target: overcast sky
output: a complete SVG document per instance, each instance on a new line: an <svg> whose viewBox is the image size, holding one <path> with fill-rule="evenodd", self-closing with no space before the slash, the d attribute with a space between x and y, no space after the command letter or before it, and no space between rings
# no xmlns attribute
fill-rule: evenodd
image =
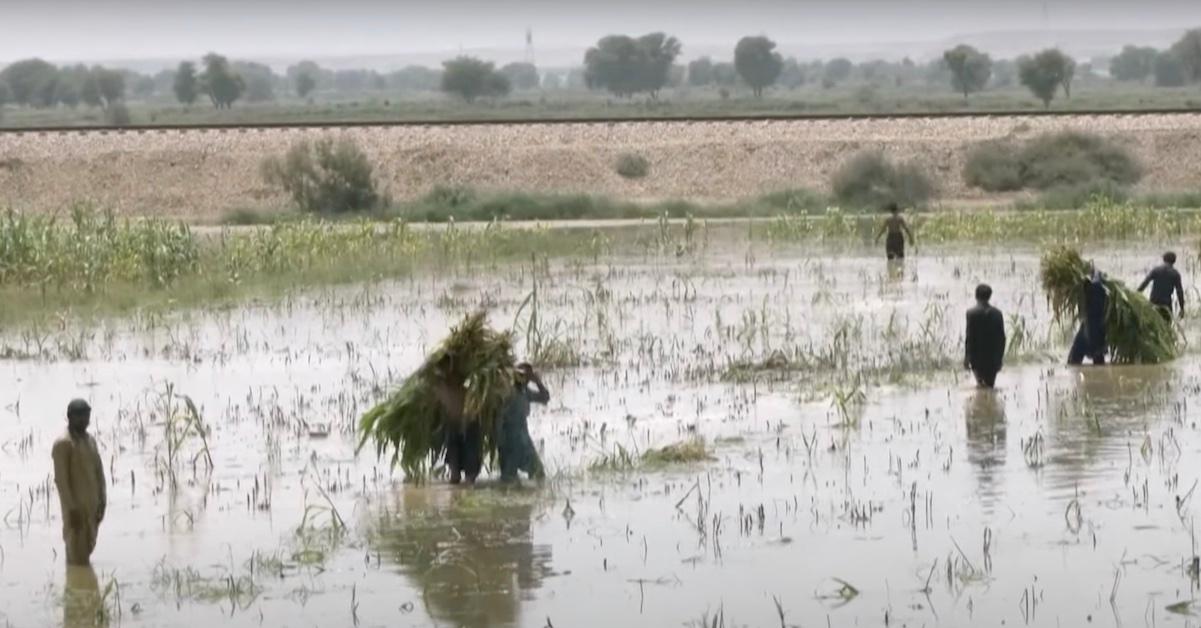
<svg viewBox="0 0 1201 628"><path fill-rule="evenodd" d="M463 48L523 48L525 28L532 28L538 48L580 48L611 32L639 33L665 29L688 44L723 44L746 34L767 34L783 44L818 44L934 40L965 33L1018 29L1162 29L1201 25L1201 0L1076 0L1021 0L843 0L671 0L488 0L203 0L0 0L0 62L32 56L64 60L194 57L210 50L243 57L271 55L324 56L453 51Z"/></svg>

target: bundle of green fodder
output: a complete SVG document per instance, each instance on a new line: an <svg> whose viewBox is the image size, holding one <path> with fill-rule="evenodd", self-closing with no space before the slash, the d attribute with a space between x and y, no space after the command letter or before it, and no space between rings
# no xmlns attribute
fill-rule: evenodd
<svg viewBox="0 0 1201 628"><path fill-rule="evenodd" d="M446 430L462 430L469 421L479 421L485 455L492 457L496 451L493 424L513 391L516 372L511 333L494 331L487 323L486 313L481 311L467 316L402 384L395 393L363 415L360 421L360 449L370 440L374 441L378 457L392 451L391 465L400 465L407 477L414 479L422 478L444 452ZM440 370L450 368L465 384L462 423L450 420L439 401L437 389L444 376Z"/></svg>
<svg viewBox="0 0 1201 628"><path fill-rule="evenodd" d="M1107 345L1113 362L1125 364L1151 364L1173 360L1177 355L1177 339L1174 329L1142 294L1129 288L1120 281L1103 275L1102 282L1108 295L1105 317ZM1059 246L1046 251L1041 260L1041 281L1053 314L1057 321L1079 324L1084 316L1084 284L1089 275L1089 267L1075 248Z"/></svg>

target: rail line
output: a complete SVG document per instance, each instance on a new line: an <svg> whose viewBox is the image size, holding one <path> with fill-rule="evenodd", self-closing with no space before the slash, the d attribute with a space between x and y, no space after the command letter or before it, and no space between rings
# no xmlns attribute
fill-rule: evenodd
<svg viewBox="0 0 1201 628"><path fill-rule="evenodd" d="M453 119L364 120L360 121L302 121L246 123L206 123L177 125L147 124L119 126L103 125L64 125L13 127L0 127L0 135L44 134L104 134L190 132L239 132L290 129L337 129L399 127L525 126L534 125L583 125L737 123L825 121L848 120L875 121L937 119L1075 117L1129 117L1195 115L1201 114L1201 109L1170 108L1162 109L1025 110L997 110L934 112L858 113L818 113L706 116L649 116Z"/></svg>

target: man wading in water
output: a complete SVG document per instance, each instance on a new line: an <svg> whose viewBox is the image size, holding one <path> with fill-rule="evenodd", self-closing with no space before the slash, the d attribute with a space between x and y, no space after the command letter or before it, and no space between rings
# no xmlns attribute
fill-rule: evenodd
<svg viewBox="0 0 1201 628"><path fill-rule="evenodd" d="M523 363L518 366L516 389L505 406L497 428L497 444L501 469L501 479L504 483L517 481L517 474L519 470L527 473L531 479L541 479L545 476L542 464L529 432L528 419L532 402L543 406L549 402L550 396L540 377L529 363ZM532 383L534 390L529 389Z"/></svg>
<svg viewBox="0 0 1201 628"><path fill-rule="evenodd" d="M53 443L54 480L59 494L63 520L63 535L68 565L85 566L90 564L90 557L96 545L99 524L104 520L107 503L103 465L94 440L87 432L90 422L90 405L82 399L75 399L69 403L67 410L68 432Z"/></svg>
<svg viewBox="0 0 1201 628"><path fill-rule="evenodd" d="M436 368L437 381L434 388L443 413L442 429L444 433L445 455L445 462L450 472L450 483L459 484L465 475L468 484L473 484L478 476L482 466L482 441L479 422L463 415L466 391L464 377L456 369L453 358L446 354L439 362Z"/></svg>
<svg viewBox="0 0 1201 628"><path fill-rule="evenodd" d="M1087 275L1082 286L1084 293L1084 314L1082 323L1074 339L1068 358L1068 365L1081 365L1085 357L1091 358L1094 365L1104 365L1107 352L1107 341L1105 319L1105 313L1108 303L1108 295L1103 282L1103 276L1090 261Z"/></svg>
<svg viewBox="0 0 1201 628"><path fill-rule="evenodd" d="M965 356L964 366L973 371L980 387L993 388L998 373L1002 367L1006 343L1003 314L989 303L992 293L991 287L981 283L976 289L975 294L977 305L968 310L966 317Z"/></svg>
<svg viewBox="0 0 1201 628"><path fill-rule="evenodd" d="M894 202L887 205L887 210L890 214L881 227L875 239L877 245L882 236L887 232L886 247L887 260L903 260L905 256L905 243L907 235L910 246L914 246L914 238L912 232L904 219L900 214L899 206Z"/></svg>
<svg viewBox="0 0 1201 628"><path fill-rule="evenodd" d="M1181 315L1183 316L1184 308L1184 293L1180 274L1174 267L1177 258L1174 252L1166 252L1162 257L1163 263L1152 270L1138 287L1138 291L1141 292L1151 285L1150 301L1157 309L1167 322L1171 323L1172 317L1172 297L1174 292L1177 298Z"/></svg>

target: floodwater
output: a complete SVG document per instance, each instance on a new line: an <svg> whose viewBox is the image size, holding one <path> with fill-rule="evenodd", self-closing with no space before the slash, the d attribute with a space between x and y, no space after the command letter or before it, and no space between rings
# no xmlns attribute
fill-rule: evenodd
<svg viewBox="0 0 1201 628"><path fill-rule="evenodd" d="M1194 521L1201 441L1194 409L1201 393L1197 354L1162 367L1067 368L1061 365L1070 331L1052 326L1037 286L1037 250L1027 247L925 249L904 267L888 268L875 249L712 245L689 255L544 262L305 292L277 302L112 321L86 330L52 327L8 331L0 342L0 496L0 626L689 626L967 626L1197 625ZM370 452L355 456L354 422L464 314L479 306L491 307L495 325L516 325L544 360L553 402L533 413L530 426L553 478L542 488L505 489L488 480L475 488L405 484ZM88 396L110 483L108 512L91 569L65 569L49 452L69 398ZM978 391L960 369L963 313L977 281L991 281L1015 339L998 391ZM638 452L695 437L707 440L713 460L678 466L599 468L596 463L621 451ZM1156 256L1130 248L1107 253L1101 265L1113 274L1135 282ZM207 434L207 452L183 419L184 395L196 402ZM529 308L517 313L537 282L537 333L529 333Z"/></svg>

